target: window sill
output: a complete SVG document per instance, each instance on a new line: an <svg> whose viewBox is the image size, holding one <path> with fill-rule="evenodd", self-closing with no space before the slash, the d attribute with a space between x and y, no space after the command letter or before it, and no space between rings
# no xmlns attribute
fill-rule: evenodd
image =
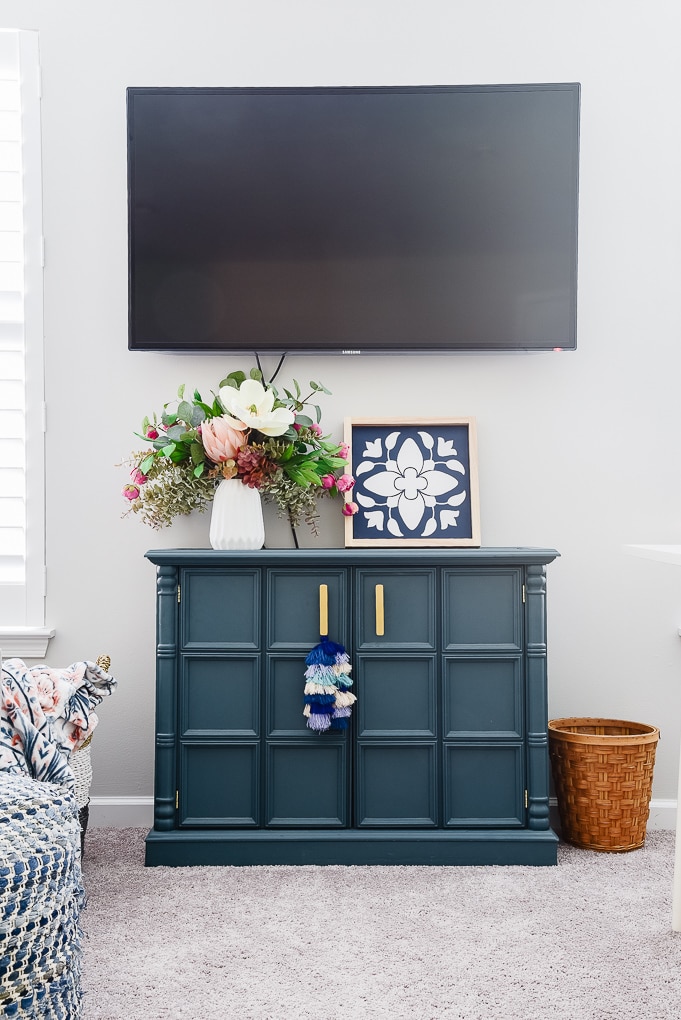
<svg viewBox="0 0 681 1020"><path fill-rule="evenodd" d="M49 641L55 634L55 630L43 627L13 627L0 627L0 655L6 659L14 657L34 659L41 659L45 656Z"/></svg>

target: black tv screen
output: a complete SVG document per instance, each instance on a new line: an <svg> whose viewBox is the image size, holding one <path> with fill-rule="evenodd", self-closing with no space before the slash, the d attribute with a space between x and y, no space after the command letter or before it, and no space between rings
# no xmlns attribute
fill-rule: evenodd
<svg viewBox="0 0 681 1020"><path fill-rule="evenodd" d="M129 348L133 350L199 352L427 352L573 349L576 345L579 84L313 88L131 88L127 91L129 234Z"/></svg>

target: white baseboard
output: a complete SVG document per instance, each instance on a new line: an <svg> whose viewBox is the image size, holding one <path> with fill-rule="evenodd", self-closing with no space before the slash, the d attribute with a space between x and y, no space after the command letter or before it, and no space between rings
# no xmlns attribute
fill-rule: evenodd
<svg viewBox="0 0 681 1020"><path fill-rule="evenodd" d="M119 828L132 827L140 827L151 828L153 824L153 796L132 796L126 797L104 796L99 797L93 796L90 800L90 808L88 825L92 827L103 827L107 826Z"/></svg>
<svg viewBox="0 0 681 1020"><path fill-rule="evenodd" d="M654 829L675 830L676 826L677 806L677 801L672 799L652 799L650 807L650 812L647 829Z"/></svg>
<svg viewBox="0 0 681 1020"><path fill-rule="evenodd" d="M102 797L91 797L90 806L89 826L98 827L108 826L121 828L128 827L151 827L153 823L153 798L149 796L125 797ZM668 799L652 799L648 824L648 829L675 830L677 800ZM552 798L550 803L552 820L557 809L556 799Z"/></svg>

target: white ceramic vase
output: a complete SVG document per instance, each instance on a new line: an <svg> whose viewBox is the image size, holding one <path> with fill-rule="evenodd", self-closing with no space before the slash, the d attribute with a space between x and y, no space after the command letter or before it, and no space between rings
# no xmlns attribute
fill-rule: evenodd
<svg viewBox="0 0 681 1020"><path fill-rule="evenodd" d="M264 544L264 526L261 496L259 491L242 483L238 478L222 480L217 487L212 506L210 529L209 535L211 548L223 550L240 550L261 549Z"/></svg>

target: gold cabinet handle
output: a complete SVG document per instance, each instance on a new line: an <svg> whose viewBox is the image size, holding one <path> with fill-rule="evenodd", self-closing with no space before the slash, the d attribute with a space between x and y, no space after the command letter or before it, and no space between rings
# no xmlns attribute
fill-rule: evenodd
<svg viewBox="0 0 681 1020"><path fill-rule="evenodd" d="M384 586L378 583L375 587L375 611L376 623L375 628L377 636L384 636Z"/></svg>
<svg viewBox="0 0 681 1020"><path fill-rule="evenodd" d="M319 632L320 636L328 636L328 586L322 583L319 587Z"/></svg>

